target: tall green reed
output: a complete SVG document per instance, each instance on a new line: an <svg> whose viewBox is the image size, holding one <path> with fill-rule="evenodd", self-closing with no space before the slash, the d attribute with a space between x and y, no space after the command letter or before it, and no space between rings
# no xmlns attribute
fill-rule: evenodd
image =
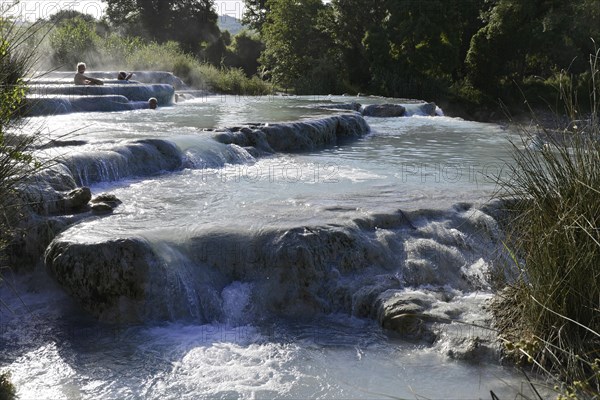
<svg viewBox="0 0 600 400"><path fill-rule="evenodd" d="M509 199L511 215L508 244L514 252L520 275L498 298L493 308L498 328L505 343L508 354L521 361L533 364L559 381L559 389L566 395L592 397L600 392L600 281L600 56L598 52L590 56L591 79L589 84L590 108L582 112L576 104L577 97L569 83L558 88L565 103L562 114L566 115L563 125L551 130L539 126L522 129L521 139L512 143L513 164L508 166L509 172L499 182L503 199Z"/></svg>

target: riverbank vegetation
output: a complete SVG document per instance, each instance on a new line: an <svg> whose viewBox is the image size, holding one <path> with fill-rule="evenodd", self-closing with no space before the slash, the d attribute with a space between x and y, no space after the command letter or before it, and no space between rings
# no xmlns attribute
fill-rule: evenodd
<svg viewBox="0 0 600 400"><path fill-rule="evenodd" d="M389 0L374 2L355 0L333 0L325 5L319 0L298 2L293 0L246 0L245 21L260 33L265 45L260 64L274 83L300 93L366 93L391 97L409 97L436 101L448 110L460 102L466 111L483 106L497 106L499 98L506 105L522 108L524 93L529 102L555 103L557 97L552 87L567 69L577 87L585 87L590 82L585 59L593 50L593 40L600 44L600 3L594 0L555 1L489 0L456 1L442 0L417 1L409 0ZM582 97L582 105L588 100Z"/></svg>
<svg viewBox="0 0 600 400"><path fill-rule="evenodd" d="M53 30L49 36L49 58L45 61L50 69L73 70L79 61L85 60L90 68L95 69L111 68L121 70L162 70L172 72L193 88L224 93L259 95L270 93L272 85L256 76L258 56L262 45L256 36L244 31L232 38L227 33L220 35L219 42L196 47L176 36L172 37L165 35L154 37L147 35L134 34L134 28L129 25L139 26L140 21L131 21L119 27L112 26L105 21L98 21L84 14L68 10L53 15L48 22L53 25ZM215 54L215 46L219 47L219 59Z"/></svg>
<svg viewBox="0 0 600 400"><path fill-rule="evenodd" d="M37 43L34 38L43 33L39 24L35 24L23 29L14 20L4 17L5 7L0 12L0 285L4 284L3 275L9 267L6 262L6 249L17 236L19 232L18 225L22 218L21 202L17 201L16 189L41 167L32 156L31 145L39 140L39 134L23 135L21 129L23 122L20 117L24 106L27 89L25 77L37 59ZM12 383L9 371L2 371L0 375L0 400L12 400L16 398L16 389ZM0 299L0 307L4 306Z"/></svg>
<svg viewBox="0 0 600 400"><path fill-rule="evenodd" d="M562 124L557 131L536 130L524 132L524 142L514 144L515 163L503 184L504 196L519 199L511 211L515 216L507 246L513 248L520 275L502 294L494 309L507 353L519 361L534 364L567 385L560 388L564 393L591 397L600 391L600 271L600 202L600 125L600 76L594 43L600 43L600 3L596 0L553 1L549 0L428 0L385 0L373 2L354 0L333 0L325 4L319 0L246 0L245 21L252 30L233 37L217 29L213 1L188 0L144 2L129 0L104 0L108 4L107 19L100 21L75 13L64 13L47 20L55 29L49 37L50 66L73 71L76 62L86 60L90 68L155 69L172 71L194 87L229 93L264 94L274 87L298 94L361 93L394 97L410 97L439 102L447 112L460 103L466 116L474 117L474 110L492 108L500 101L517 110L523 107L523 100L558 111ZM15 69L13 44L1 41L0 151L6 162L0 161L1 192L9 194L15 169L29 162L22 148L14 146L5 134L24 95L23 70ZM568 99L566 108L558 101ZM4 215L7 205L0 203Z"/></svg>
<svg viewBox="0 0 600 400"><path fill-rule="evenodd" d="M52 42L52 66L71 70L77 61L85 59L92 68L100 69L110 62L121 69L158 68L175 71L192 84L217 91L261 94L272 88L296 94L363 94L422 99L436 102L449 111L469 117L486 118L489 114L478 115L474 110L497 110L499 101L515 110L522 108L523 94L532 104L555 105L558 99L553 88L566 71L575 85L582 89L588 85L590 77L586 67L586 55L593 51L594 40L600 44L600 3L594 0L575 0L571 2L507 0L430 0L426 1L394 0L367 2L356 0L335 0L325 3L320 0L246 0L243 21L248 29L234 36L218 29L214 1L177 0L161 2L138 2L131 0L103 0L107 7L106 15L100 21L66 10L48 19L58 27ZM580 106L590 106L586 97L579 98ZM145 56L158 51L155 57Z"/></svg>
<svg viewBox="0 0 600 400"><path fill-rule="evenodd" d="M523 133L523 141L513 144L514 165L510 165L506 180L500 181L505 198L518 199L510 209L515 218L510 223L508 246L513 249L520 274L499 296L493 308L498 326L508 354L517 361L532 365L554 378L560 392L575 398L597 398L600 392L600 260L600 141L600 51L590 56L590 112L581 112L576 105L575 83L566 76L560 89L561 97L566 100L565 115L570 116L557 131L526 129Z"/></svg>
<svg viewBox="0 0 600 400"><path fill-rule="evenodd" d="M10 373L0 373L0 400L12 400L16 399L16 389L10 380Z"/></svg>
<svg viewBox="0 0 600 400"><path fill-rule="evenodd" d="M31 145L40 139L38 134L25 135L21 133L22 121L20 117L24 106L27 89L25 77L36 60L37 54L35 40L31 39L41 32L41 27L35 24L23 29L13 20L3 18L0 14L0 195L0 282L2 278L2 269L7 266L2 262L5 248L14 238L17 233L15 227L20 219L20 213L19 202L15 200L15 188L35 172L40 166L34 159L31 152Z"/></svg>

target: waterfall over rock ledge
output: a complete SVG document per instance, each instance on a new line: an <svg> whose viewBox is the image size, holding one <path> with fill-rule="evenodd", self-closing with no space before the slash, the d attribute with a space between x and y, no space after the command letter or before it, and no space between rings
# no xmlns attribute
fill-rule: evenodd
<svg viewBox="0 0 600 400"><path fill-rule="evenodd" d="M321 148L330 145L334 145L346 139L358 138L368 133L370 129L364 118L357 114L343 114L320 119L306 120L297 122L255 125L247 127L229 129L224 132L220 132L214 137L218 141L225 144L235 144L241 147L256 149L265 153L307 151Z"/></svg>
<svg viewBox="0 0 600 400"><path fill-rule="evenodd" d="M148 108L148 100L153 97L157 99L159 107L172 104L176 88L188 89L185 84L170 72L138 71L135 77L140 81L120 81L116 79L118 72L104 71L88 73L92 77L104 79L104 85L73 85L73 72L51 72L29 82L29 94L27 98L27 104L24 111L27 116L38 116L64 114L75 112L101 112L124 111Z"/></svg>

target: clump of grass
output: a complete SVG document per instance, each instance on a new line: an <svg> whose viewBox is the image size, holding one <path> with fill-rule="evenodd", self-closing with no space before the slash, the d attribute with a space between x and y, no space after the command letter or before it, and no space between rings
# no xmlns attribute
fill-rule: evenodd
<svg viewBox="0 0 600 400"><path fill-rule="evenodd" d="M10 373L5 372L0 374L0 400L12 400L16 399L16 389L10 380Z"/></svg>
<svg viewBox="0 0 600 400"><path fill-rule="evenodd" d="M600 86L599 53L590 58L592 74L590 90L590 109L586 117L572 118L580 115L568 87L562 87L562 97L567 100L565 114L572 117L560 130L548 131L542 128L523 130L522 140L513 144L514 164L508 167L511 171L500 183L504 198L518 199L509 203L514 216L509 234L509 246L515 250L515 261L519 267L519 278L498 296L494 308L497 326L506 345L507 353L519 361L533 364L555 377L562 383L558 388L566 395L597 396L600 391L600 281L600 99Z"/></svg>
<svg viewBox="0 0 600 400"><path fill-rule="evenodd" d="M13 21L0 16L0 257L7 246L16 235L16 225L22 218L20 202L16 200L16 187L27 180L42 166L32 157L31 145L39 139L39 134L27 135L22 133L23 121L20 117L25 106L25 98L27 87L24 77L36 61L36 44L34 39L41 29L39 23L22 28ZM0 263L4 267L5 263Z"/></svg>
<svg viewBox="0 0 600 400"><path fill-rule="evenodd" d="M132 70L139 69L150 69L171 71L189 85L196 88L209 90L223 93L253 95L262 95L272 92L269 84L255 76L249 79L241 69L223 67L219 68L207 63L202 63L192 56L183 52L175 42L168 42L163 44L151 43L139 46L136 50L130 53L125 57L127 68Z"/></svg>

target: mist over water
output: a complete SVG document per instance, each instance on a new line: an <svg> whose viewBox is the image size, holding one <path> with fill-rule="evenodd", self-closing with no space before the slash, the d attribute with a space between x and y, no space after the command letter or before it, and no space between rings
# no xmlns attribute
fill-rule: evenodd
<svg viewBox="0 0 600 400"><path fill-rule="evenodd" d="M319 106L349 102L345 97L246 97L212 96L150 111L72 114L45 118L49 139L78 140L77 144L40 150L40 155L59 157L80 185L90 185L93 193L112 192L124 203L110 215L87 219L63 231L51 247L52 267L59 277L67 259L99 261L131 246L147 255L148 265L138 259L142 271L143 300L123 298L96 310L101 322L90 315L86 298L68 295L72 289L54 282L42 267L29 277L9 277L9 285L3 285L0 341L2 370L11 370L21 399L342 398L486 398L491 390L512 397L520 388L521 377L513 370L500 366L494 353L463 360L456 356L456 342L493 340L493 332L475 326L490 322L483 305L491 296L488 279L498 233L492 217L478 209L492 198L495 174L501 173L508 150L505 131L496 125L476 123L447 117L366 118L371 130L363 137L299 152L254 153L246 147L215 140L230 128L328 117L339 113ZM417 299L429 314L475 324L434 324L431 335L410 340L380 326L381 310L399 298ZM381 100L359 98L365 104Z"/></svg>

